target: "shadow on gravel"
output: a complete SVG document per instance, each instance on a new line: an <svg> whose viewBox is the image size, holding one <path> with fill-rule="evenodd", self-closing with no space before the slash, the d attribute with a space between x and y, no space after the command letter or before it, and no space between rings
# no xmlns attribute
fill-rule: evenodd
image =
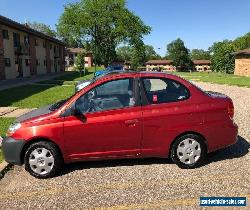
<svg viewBox="0 0 250 210"><path fill-rule="evenodd" d="M99 161L79 162L75 163L67 164L64 165L62 173L58 175L64 175L72 172L76 170L80 170L94 168L101 168L116 167L129 166L140 165L167 164L172 164L172 162L170 159L154 158L147 158L143 159L125 159L109 160Z"/></svg>
<svg viewBox="0 0 250 210"><path fill-rule="evenodd" d="M205 165L210 163L224 160L229 159L239 158L244 156L249 153L250 145L250 144L247 140L240 136L238 136L238 140L237 143L224 149L223 149L210 153L207 158Z"/></svg>
<svg viewBox="0 0 250 210"><path fill-rule="evenodd" d="M126 159L112 160L96 161L80 162L68 164L64 165L64 167L62 173L58 176L67 174L72 172L76 170L81 170L93 168L99 168L116 167L127 166L142 165L163 164L172 164L172 162L170 158L165 159L157 158L146 158L144 159ZM202 167L213 162L222 161L228 159L240 158L248 154L250 147L250 143L246 140L240 136L238 136L238 142L235 144L227 148L219 150L215 152L210 153L207 157L207 161L205 161L204 165L200 166Z"/></svg>

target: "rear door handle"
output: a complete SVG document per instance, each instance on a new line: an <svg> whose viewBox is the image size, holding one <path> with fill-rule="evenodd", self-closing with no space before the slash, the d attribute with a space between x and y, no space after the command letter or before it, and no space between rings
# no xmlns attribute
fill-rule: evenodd
<svg viewBox="0 0 250 210"><path fill-rule="evenodd" d="M138 119L134 119L130 120L126 120L125 123L126 125L130 126L134 126L139 122Z"/></svg>

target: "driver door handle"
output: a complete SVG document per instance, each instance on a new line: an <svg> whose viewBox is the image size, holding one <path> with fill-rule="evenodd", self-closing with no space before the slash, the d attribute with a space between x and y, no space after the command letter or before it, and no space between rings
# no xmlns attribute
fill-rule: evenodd
<svg viewBox="0 0 250 210"><path fill-rule="evenodd" d="M129 120L126 120L125 123L126 125L131 127L136 126L137 123L138 125L139 120L137 119L133 119Z"/></svg>

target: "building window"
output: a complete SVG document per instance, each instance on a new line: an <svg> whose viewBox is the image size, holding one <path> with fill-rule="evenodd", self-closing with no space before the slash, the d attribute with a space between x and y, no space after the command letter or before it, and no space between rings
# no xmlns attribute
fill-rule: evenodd
<svg viewBox="0 0 250 210"><path fill-rule="evenodd" d="M39 66L40 65L38 59L36 59L36 65Z"/></svg>
<svg viewBox="0 0 250 210"><path fill-rule="evenodd" d="M50 44L50 51L52 48L52 44Z"/></svg>
<svg viewBox="0 0 250 210"><path fill-rule="evenodd" d="M7 39L8 41L9 37L8 30L4 30L2 31L3 33L3 39Z"/></svg>
<svg viewBox="0 0 250 210"><path fill-rule="evenodd" d="M35 46L38 46L39 44L37 39L35 39Z"/></svg>
<svg viewBox="0 0 250 210"><path fill-rule="evenodd" d="M20 34L16 33L13 33L13 37L14 47L19 47L20 45Z"/></svg>
<svg viewBox="0 0 250 210"><path fill-rule="evenodd" d="M44 39L43 44L43 48L46 48L46 41Z"/></svg>
<svg viewBox="0 0 250 210"><path fill-rule="evenodd" d="M47 60L44 60L44 66L47 66Z"/></svg>
<svg viewBox="0 0 250 210"><path fill-rule="evenodd" d="M30 60L29 59L25 59L25 65L28 66L30 65Z"/></svg>
<svg viewBox="0 0 250 210"><path fill-rule="evenodd" d="M6 67L10 67L11 65L11 63L10 58L4 58L5 64Z"/></svg>
<svg viewBox="0 0 250 210"><path fill-rule="evenodd" d="M24 37L24 45L27 46L29 45L29 37L30 36L26 35Z"/></svg>

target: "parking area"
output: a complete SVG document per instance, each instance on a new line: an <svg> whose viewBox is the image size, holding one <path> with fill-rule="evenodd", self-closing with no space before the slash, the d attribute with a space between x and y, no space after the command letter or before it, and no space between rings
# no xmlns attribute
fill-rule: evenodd
<svg viewBox="0 0 250 210"><path fill-rule="evenodd" d="M235 120L239 126L239 141L235 145L220 151L210 154L206 164L198 169L188 170L181 169L167 159L119 160L109 161L76 163L65 166L60 176L51 179L43 180L39 180L32 177L26 172L23 167L14 167L14 169L8 172L0 182L0 209L11 209L15 208L24 209L47 209L51 208L70 209L169 209L176 209L199 208L199 200L200 196L247 196L250 200L250 156L249 152L250 148L250 88L214 84L204 83L196 83L204 89L224 93L232 98L235 106Z"/></svg>

